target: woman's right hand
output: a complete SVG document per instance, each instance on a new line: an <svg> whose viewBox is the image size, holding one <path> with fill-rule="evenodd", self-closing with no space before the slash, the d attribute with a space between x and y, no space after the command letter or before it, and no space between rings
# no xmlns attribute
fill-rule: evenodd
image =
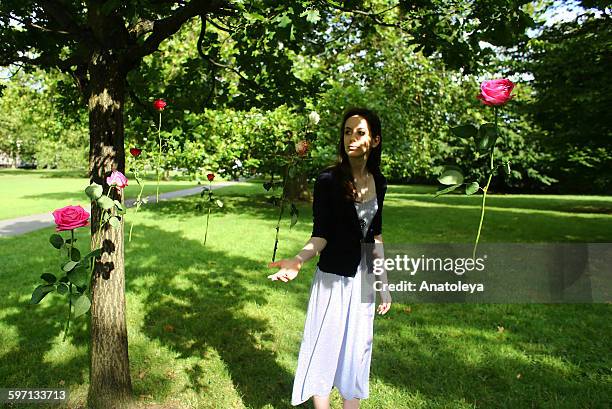
<svg viewBox="0 0 612 409"><path fill-rule="evenodd" d="M268 263L268 268L280 267L280 270L276 273L268 276L269 279L273 281L278 280L285 282L292 280L298 275L298 273L302 266L302 263L299 258L295 257L294 258L282 259L278 261Z"/></svg>

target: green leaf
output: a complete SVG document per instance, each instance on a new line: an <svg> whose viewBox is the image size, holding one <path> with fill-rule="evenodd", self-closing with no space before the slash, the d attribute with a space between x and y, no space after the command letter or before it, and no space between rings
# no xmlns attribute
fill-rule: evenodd
<svg viewBox="0 0 612 409"><path fill-rule="evenodd" d="M102 248L100 248L92 251L84 256L84 259L99 257L100 256L102 252Z"/></svg>
<svg viewBox="0 0 612 409"><path fill-rule="evenodd" d="M480 126L479 134L478 147L479 151L485 151L489 149L494 145L497 138L497 132L494 124L490 123L485 123Z"/></svg>
<svg viewBox="0 0 612 409"><path fill-rule="evenodd" d="M224 206L224 203L220 200L217 199L216 202L217 206L221 208Z"/></svg>
<svg viewBox="0 0 612 409"><path fill-rule="evenodd" d="M88 296L85 294L83 294L77 298L74 304L74 318L76 318L86 313L90 309L91 303Z"/></svg>
<svg viewBox="0 0 612 409"><path fill-rule="evenodd" d="M479 184L476 182L472 182L466 186L465 190L465 194L467 195L471 195L475 193L479 190Z"/></svg>
<svg viewBox="0 0 612 409"><path fill-rule="evenodd" d="M45 285L40 285L36 287L32 294L30 302L32 304L38 304L48 293L54 291L56 287L52 284L47 284Z"/></svg>
<svg viewBox="0 0 612 409"><path fill-rule="evenodd" d="M76 261L68 261L67 263L62 266L62 270L66 272L72 271L76 266L79 263Z"/></svg>
<svg viewBox="0 0 612 409"><path fill-rule="evenodd" d="M455 168L447 168L443 172L439 178L437 179L441 184L448 185L462 184L464 177L462 173L459 169Z"/></svg>
<svg viewBox="0 0 612 409"><path fill-rule="evenodd" d="M434 195L434 197L436 197L450 192L453 191L463 184L461 183L448 187L437 191Z"/></svg>
<svg viewBox="0 0 612 409"><path fill-rule="evenodd" d="M81 255L79 250L77 249L79 248L72 248L71 251L71 260L74 261L78 262L81 258Z"/></svg>
<svg viewBox="0 0 612 409"><path fill-rule="evenodd" d="M103 192L103 190L102 186L95 183L93 183L85 189L85 192L92 202L98 199L102 196Z"/></svg>
<svg viewBox="0 0 612 409"><path fill-rule="evenodd" d="M285 14L277 18L277 21L279 21L277 25L282 28L283 28L290 24L291 22L291 18L289 18L287 14Z"/></svg>
<svg viewBox="0 0 612 409"><path fill-rule="evenodd" d="M70 282L78 286L84 286L88 284L89 272L85 264L79 264L78 267L70 271L67 275Z"/></svg>
<svg viewBox="0 0 612 409"><path fill-rule="evenodd" d="M45 280L46 282L50 284L54 284L57 280L56 276L50 273L44 273L41 275L41 279Z"/></svg>
<svg viewBox="0 0 612 409"><path fill-rule="evenodd" d="M504 168L506 174L509 175L511 173L510 162L511 161L506 161L504 165L505 165Z"/></svg>
<svg viewBox="0 0 612 409"><path fill-rule="evenodd" d="M112 199L111 199L107 196L102 196L96 200L99 206L105 210L108 210L115 206L115 205Z"/></svg>
<svg viewBox="0 0 612 409"><path fill-rule="evenodd" d="M451 131L457 136L463 138L476 137L478 134L478 130L474 125L468 124L466 125L462 125L457 127L451 128Z"/></svg>
<svg viewBox="0 0 612 409"><path fill-rule="evenodd" d="M109 219L109 223L112 227L116 229L120 228L120 223L119 219L115 216L114 216Z"/></svg>
<svg viewBox="0 0 612 409"><path fill-rule="evenodd" d="M49 239L51 245L57 249L61 249L61 248L64 244L64 240L61 235L57 234L52 234Z"/></svg>
<svg viewBox="0 0 612 409"><path fill-rule="evenodd" d="M290 229L297 223L299 215L299 212L296 206L292 203L291 206L290 212L291 216L291 220Z"/></svg>
<svg viewBox="0 0 612 409"><path fill-rule="evenodd" d="M114 200L115 207L117 208L119 214L126 214L126 210L122 203L118 200Z"/></svg>
<svg viewBox="0 0 612 409"><path fill-rule="evenodd" d="M318 10L316 9L312 9L304 11L300 14L300 18L306 15L306 20L312 24L316 24L321 18Z"/></svg>
<svg viewBox="0 0 612 409"><path fill-rule="evenodd" d="M59 282L57 286L57 292L60 294L66 294L69 290L69 288L67 284L63 282Z"/></svg>

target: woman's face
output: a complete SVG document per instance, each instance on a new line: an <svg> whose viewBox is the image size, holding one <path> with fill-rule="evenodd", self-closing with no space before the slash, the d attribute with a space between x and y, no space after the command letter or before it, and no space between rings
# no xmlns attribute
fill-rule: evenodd
<svg viewBox="0 0 612 409"><path fill-rule="evenodd" d="M369 155L370 150L378 145L379 141L379 136L372 137L370 133L367 121L363 116L355 115L348 118L345 123L344 130L344 145L346 153L350 157L360 157Z"/></svg>

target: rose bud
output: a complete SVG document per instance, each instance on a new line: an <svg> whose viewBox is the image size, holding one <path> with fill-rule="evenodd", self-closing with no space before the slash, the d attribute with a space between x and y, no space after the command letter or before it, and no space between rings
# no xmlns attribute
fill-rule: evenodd
<svg viewBox="0 0 612 409"><path fill-rule="evenodd" d="M207 178L209 181L213 181L213 180L215 176L213 173L209 173L207 174Z"/></svg>
<svg viewBox="0 0 612 409"><path fill-rule="evenodd" d="M141 154L142 150L142 149L137 148L133 147L135 148L130 148L130 153L133 157L137 157Z"/></svg>

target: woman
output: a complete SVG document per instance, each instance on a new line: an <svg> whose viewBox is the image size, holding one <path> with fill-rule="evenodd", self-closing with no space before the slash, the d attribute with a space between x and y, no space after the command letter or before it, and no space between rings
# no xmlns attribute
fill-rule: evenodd
<svg viewBox="0 0 612 409"><path fill-rule="evenodd" d="M352 108L345 113L341 127L338 163L320 173L314 185L312 236L296 257L269 263L268 267L280 267L279 271L267 278L287 282L294 279L305 262L316 255L320 255L315 274L310 289L310 296L292 395L292 405L296 406L313 397L315 409L328 409L331 389L335 386L343 398L343 408L359 408L359 400L369 396L369 374L372 345L375 295L371 285L363 285L362 275L370 274L366 264L365 247L362 243L382 243L382 210L387 181L380 171L381 145L381 121L374 112L364 108ZM385 314L390 308L391 300L388 292L380 294L383 302L378 307L378 314ZM386 282L385 274L382 281Z"/></svg>

